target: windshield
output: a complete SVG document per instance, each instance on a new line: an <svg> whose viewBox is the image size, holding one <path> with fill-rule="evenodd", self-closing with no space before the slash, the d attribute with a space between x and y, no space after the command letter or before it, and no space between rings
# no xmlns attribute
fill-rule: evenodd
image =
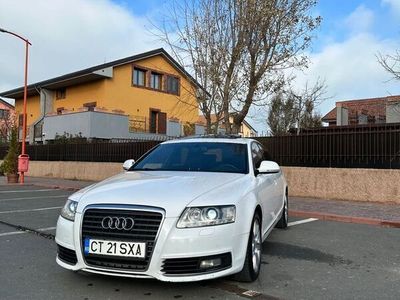
<svg viewBox="0 0 400 300"><path fill-rule="evenodd" d="M148 170L153 171L157 170L168 171L188 171L211 172L246 173L248 173L247 144L202 142L189 142L187 143L180 143L162 144L138 161L130 170Z"/></svg>

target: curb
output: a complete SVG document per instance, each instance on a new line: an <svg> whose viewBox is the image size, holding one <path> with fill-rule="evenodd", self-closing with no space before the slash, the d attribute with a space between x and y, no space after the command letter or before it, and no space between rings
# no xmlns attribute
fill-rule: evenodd
<svg viewBox="0 0 400 300"><path fill-rule="evenodd" d="M320 220L341 222L350 223L362 224L379 226L395 228L400 228L400 221L392 221L376 219L372 218L347 216L334 214L325 213L308 211L302 211L290 210L289 215L293 217L316 218Z"/></svg>
<svg viewBox="0 0 400 300"><path fill-rule="evenodd" d="M70 191L78 191L84 187L81 188L71 187L55 185L49 185L37 183L38 184L34 183L33 184L29 184L31 185L41 187L52 189L58 189Z"/></svg>

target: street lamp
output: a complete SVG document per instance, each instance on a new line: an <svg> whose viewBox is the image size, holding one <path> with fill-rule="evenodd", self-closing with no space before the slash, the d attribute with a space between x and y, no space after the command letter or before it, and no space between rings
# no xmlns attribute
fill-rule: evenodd
<svg viewBox="0 0 400 300"><path fill-rule="evenodd" d="M26 129L27 125L26 114L27 90L28 60L28 49L29 45L33 45L29 42L29 40L24 38L17 34L9 31L2 28L0 28L0 32L9 34L14 36L24 41L25 43L25 58L24 79L24 90L23 111L23 119L22 140L22 149L21 154L25 156L26 148L25 142L26 140ZM24 172L21 172L21 178L20 183L24 183Z"/></svg>

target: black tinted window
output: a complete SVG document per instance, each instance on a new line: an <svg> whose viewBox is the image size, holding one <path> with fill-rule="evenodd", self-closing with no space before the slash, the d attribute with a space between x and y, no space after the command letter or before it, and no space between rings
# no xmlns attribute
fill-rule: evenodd
<svg viewBox="0 0 400 300"><path fill-rule="evenodd" d="M179 143L163 144L159 146L133 166L133 170L154 170L177 171L191 171L214 172L248 173L247 149L247 145L243 144L227 143L189 142L187 143Z"/></svg>

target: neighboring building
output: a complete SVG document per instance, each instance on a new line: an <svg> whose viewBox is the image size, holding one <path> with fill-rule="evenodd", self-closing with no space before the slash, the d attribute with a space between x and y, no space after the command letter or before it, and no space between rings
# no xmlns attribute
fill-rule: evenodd
<svg viewBox="0 0 400 300"><path fill-rule="evenodd" d="M257 130L253 127L245 120L244 120L241 125L239 132L239 134L243 137L257 137L258 135L258 134Z"/></svg>
<svg viewBox="0 0 400 300"><path fill-rule="evenodd" d="M9 127L9 122L10 114L11 116L14 112L14 106L5 101L0 98L0 142L5 142L3 141L7 140Z"/></svg>
<svg viewBox="0 0 400 300"><path fill-rule="evenodd" d="M390 123L396 123L400 122L400 95L398 96L392 96L376 98L365 99L345 101L336 102L336 106L322 118L322 121L329 124L329 126L336 126L359 125L367 124Z"/></svg>
<svg viewBox="0 0 400 300"><path fill-rule="evenodd" d="M11 104L0 98L0 121L7 120L11 113L14 112L14 106Z"/></svg>
<svg viewBox="0 0 400 300"><path fill-rule="evenodd" d="M239 134L243 137L256 137L258 133L245 119L240 126ZM215 114L211 114L211 121L215 127L218 123L218 133L225 133L226 129L223 120L221 120L217 121ZM200 124L206 125L206 120L204 116L200 114L198 122ZM230 122L233 122L232 117L230 117Z"/></svg>
<svg viewBox="0 0 400 300"><path fill-rule="evenodd" d="M198 117L198 107L195 97L195 90L202 87L162 48L96 66L47 80L28 85L27 114L28 136L29 142L51 140L57 134L61 135L65 132L69 134L79 134L88 138L133 138L162 139L167 136L179 136L183 133L182 124L194 124ZM15 98L15 108L22 126L23 87L0 93L0 97Z"/></svg>

